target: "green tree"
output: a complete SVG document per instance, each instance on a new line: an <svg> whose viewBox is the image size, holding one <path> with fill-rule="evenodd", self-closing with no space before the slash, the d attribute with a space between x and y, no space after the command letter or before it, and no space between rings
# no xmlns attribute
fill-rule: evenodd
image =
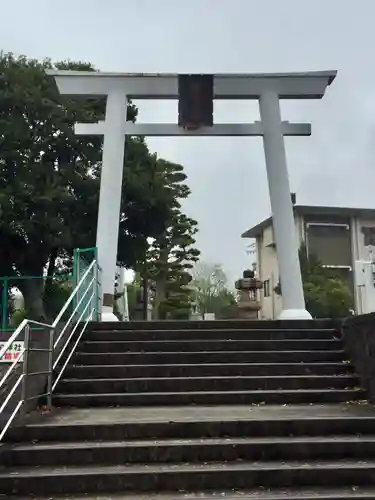
<svg viewBox="0 0 375 500"><path fill-rule="evenodd" d="M353 298L349 286L338 276L334 274L334 270L323 267L320 261L313 255L308 255L306 246L302 245L299 251L301 270L304 287L304 292L307 309L314 318L340 318L348 316L353 306Z"/></svg>
<svg viewBox="0 0 375 500"><path fill-rule="evenodd" d="M192 285L197 312L202 316L206 313L214 313L216 318L221 319L236 317L237 312L236 305L237 304L236 295L228 287L226 274L220 265L201 261L194 268L192 273L193 279L191 285Z"/></svg>
<svg viewBox="0 0 375 500"><path fill-rule="evenodd" d="M45 70L53 67L50 61L39 62L22 57L16 58L10 54L0 54L0 72L2 76L0 83L0 232L1 241L0 260L10 271L10 275L22 275L41 276L51 254L58 248L68 248L73 245L72 232L77 228L78 198L79 187L89 171L99 160L100 142L94 138L79 138L74 135L73 126L75 121L88 121L101 116L102 106L98 101L78 104L72 100L60 98L54 85L45 77ZM38 319L44 319L43 294L44 279L22 280L20 288L25 300L26 314ZM91 70L91 66L84 63L61 63L58 67ZM84 217L80 213L81 229L89 230Z"/></svg>
<svg viewBox="0 0 375 500"><path fill-rule="evenodd" d="M147 273L155 283L155 292L154 313L157 318L164 319L168 317L172 319L188 318L191 310L191 291L188 286L191 279L189 272L201 253L194 247L197 230L197 222L184 214L181 209L181 201L189 196L190 190L185 182L186 176L182 166L162 160L158 160L160 171L164 177L165 188L169 194L171 208L166 226L162 232L154 239L148 250L147 259Z"/></svg>
<svg viewBox="0 0 375 500"><path fill-rule="evenodd" d="M64 62L53 64L50 60L41 61L0 53L0 236L2 244L0 248L0 275L16 276L21 275L42 276L47 266L49 277L56 273L56 263L61 256L70 268L73 247L90 247L95 245L100 177L102 138L75 136L74 122L94 122L103 118L104 103L101 99L76 100L68 96L59 95L53 81L46 77L45 70L54 68L95 71L89 63ZM119 234L118 262L129 267L136 267L140 255L145 253L147 237L158 236L165 228L173 202L164 185L165 181L155 155L151 155L143 138L127 138L125 157L123 190ZM22 280L20 288L25 300L26 315L34 319L45 319L46 315L43 300L45 279L35 280ZM128 120L136 120L137 110L130 102L127 113Z"/></svg>
<svg viewBox="0 0 375 500"><path fill-rule="evenodd" d="M138 298L141 296L141 289L139 277L136 276L133 282L127 285L127 296L128 302L129 316L130 320L132 320L136 319L137 307Z"/></svg>
<svg viewBox="0 0 375 500"><path fill-rule="evenodd" d="M161 234L169 224L170 214L174 205L174 194L169 191L164 174L159 161L157 161L156 154L151 154L143 138L127 138L125 154L124 177L122 196L122 203L120 215L120 225L118 251L118 263L129 268L138 269L144 261L148 247L148 238L154 238Z"/></svg>
<svg viewBox="0 0 375 500"><path fill-rule="evenodd" d="M326 268L320 262L315 255L308 254L306 246L302 245L300 248L299 253L306 308L314 318L342 318L351 314L351 310L353 306L353 298L348 284L343 281L339 276L335 275L334 270ZM276 293L281 294L282 290L280 282L275 289Z"/></svg>

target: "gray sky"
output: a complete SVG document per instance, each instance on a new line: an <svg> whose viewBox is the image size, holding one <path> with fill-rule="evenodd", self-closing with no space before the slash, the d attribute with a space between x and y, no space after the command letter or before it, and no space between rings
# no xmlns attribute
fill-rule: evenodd
<svg viewBox="0 0 375 500"><path fill-rule="evenodd" d="M12 2L0 1L2 21L0 35L0 49L39 58L88 60L103 71L146 72L280 72L337 69L340 73L322 101L282 103L283 119L312 123L312 137L286 139L291 189L297 192L297 203L375 207L375 61L374 0L115 0L65 0L59 3L48 0L16 0ZM261 138L155 138L148 141L151 148L164 158L185 165L193 193L186 204L187 213L199 221L198 245L205 259L223 264L232 280L252 262L245 252L246 242L239 237L242 232L269 215L269 199ZM237 122L259 120L258 106L251 102L221 103L214 108L217 121ZM176 104L160 102L141 105L140 120L162 122L176 121Z"/></svg>

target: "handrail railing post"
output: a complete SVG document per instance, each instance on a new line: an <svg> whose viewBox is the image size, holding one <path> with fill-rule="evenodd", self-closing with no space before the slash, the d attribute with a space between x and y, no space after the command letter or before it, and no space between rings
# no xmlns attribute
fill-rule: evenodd
<svg viewBox="0 0 375 500"><path fill-rule="evenodd" d="M52 327L49 331L49 336L48 359L48 368L47 391L47 409L50 410L52 409L52 396L53 374L53 363L54 333L55 331Z"/></svg>
<svg viewBox="0 0 375 500"><path fill-rule="evenodd" d="M102 270L97 261L98 275L98 319L99 323L101 321L102 309Z"/></svg>
<svg viewBox="0 0 375 500"><path fill-rule="evenodd" d="M76 250L74 247L73 252L73 267L72 271L73 285L74 289L77 285L78 281L77 282L76 264ZM73 307L75 307L76 303L76 298L74 298L73 303Z"/></svg>
<svg viewBox="0 0 375 500"><path fill-rule="evenodd" d="M27 323L25 327L24 342L24 352L22 380L21 393L21 401L22 403L20 409L21 416L24 416L26 409L27 395L28 373L29 352L30 342L30 327Z"/></svg>
<svg viewBox="0 0 375 500"><path fill-rule="evenodd" d="M4 332L7 326L7 322L8 318L7 319L8 291L8 279L4 277L3 281L3 285L2 306L2 322L1 327Z"/></svg>
<svg viewBox="0 0 375 500"><path fill-rule="evenodd" d="M95 316L97 321L99 321L99 313L100 315L99 308L99 271L97 261L94 267L94 279L95 277L94 286L95 287L94 306L96 312Z"/></svg>
<svg viewBox="0 0 375 500"><path fill-rule="evenodd" d="M80 281L81 280L80 271L80 249L78 248L74 250L74 258L73 267L75 275L75 280L74 287L76 287ZM79 294L77 291L77 296L75 297L75 301L74 308L79 300Z"/></svg>

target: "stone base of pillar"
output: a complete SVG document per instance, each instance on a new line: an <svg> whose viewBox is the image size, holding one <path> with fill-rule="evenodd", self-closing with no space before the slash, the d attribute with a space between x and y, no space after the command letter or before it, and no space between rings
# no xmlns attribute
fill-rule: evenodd
<svg viewBox="0 0 375 500"><path fill-rule="evenodd" d="M119 322L119 320L117 317L113 312L113 308L109 306L103 306L102 310L101 319L102 322Z"/></svg>
<svg viewBox="0 0 375 500"><path fill-rule="evenodd" d="M259 310L261 309L261 305L259 302L255 301L249 301L246 303L238 304L238 315L240 319L256 320L258 317Z"/></svg>
<svg viewBox="0 0 375 500"><path fill-rule="evenodd" d="M287 309L282 311L278 318L278 320L311 320L312 318L311 314L305 309Z"/></svg>

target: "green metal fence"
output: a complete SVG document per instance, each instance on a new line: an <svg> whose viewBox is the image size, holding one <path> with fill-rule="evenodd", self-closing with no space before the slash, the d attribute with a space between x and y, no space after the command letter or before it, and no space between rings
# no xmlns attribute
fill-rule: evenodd
<svg viewBox="0 0 375 500"><path fill-rule="evenodd" d="M93 260L97 260L97 247L89 247L91 248L76 249L74 250L73 267L73 279L76 286L78 284L89 267ZM77 296L75 297L74 306L79 305L77 308L77 314L79 317L83 309L84 311L90 296L84 296L84 291L89 288L92 281L95 281L98 288L97 293L97 297L98 303L96 309L99 315L100 307L99 308L100 295L100 276L96 276L95 273L98 272L98 266L94 266L89 272L86 277L82 287L82 292L77 293ZM94 319L99 321L99 316ZM87 312L90 309L86 308ZM87 318L83 318L84 321Z"/></svg>
<svg viewBox="0 0 375 500"><path fill-rule="evenodd" d="M0 277L0 331L14 331L26 316L40 320L39 316L47 318L55 318L72 292L83 276L93 260L97 260L97 248L93 248L75 249L73 257L73 271L69 274L61 274L50 277L44 276L12 276ZM78 292L65 314L67 320L75 307L79 303L75 313L79 318L81 313L85 308L89 299L88 295L82 295L93 279L98 287L97 300L100 301L100 276L96 276L98 267L94 266L88 274L82 287L83 292ZM100 312L99 301L95 310ZM41 299L35 300L35 296ZM100 319L96 316L95 320Z"/></svg>

